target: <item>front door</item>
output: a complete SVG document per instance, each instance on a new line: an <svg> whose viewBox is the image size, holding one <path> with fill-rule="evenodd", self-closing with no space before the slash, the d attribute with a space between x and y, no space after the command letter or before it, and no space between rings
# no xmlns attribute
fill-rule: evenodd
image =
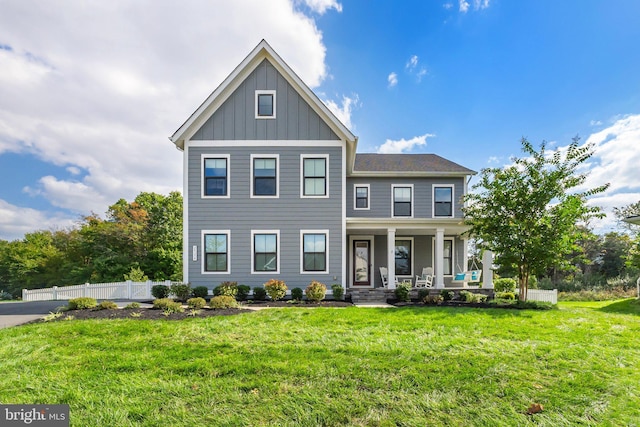
<svg viewBox="0 0 640 427"><path fill-rule="evenodd" d="M370 240L353 240L354 248L353 252L354 256L353 263L354 269L353 286L371 286L370 261Z"/></svg>

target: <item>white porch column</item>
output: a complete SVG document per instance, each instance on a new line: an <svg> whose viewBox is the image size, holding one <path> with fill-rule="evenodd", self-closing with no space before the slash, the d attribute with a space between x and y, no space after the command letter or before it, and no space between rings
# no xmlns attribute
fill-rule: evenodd
<svg viewBox="0 0 640 427"><path fill-rule="evenodd" d="M488 289L494 289L493 280L493 270L492 272L493 254L491 250L485 250L483 254L482 260L483 264L483 283L482 287Z"/></svg>
<svg viewBox="0 0 640 427"><path fill-rule="evenodd" d="M435 252L434 256L435 260L435 288L444 288L444 277L443 273L444 265L444 229L439 227L436 231Z"/></svg>
<svg viewBox="0 0 640 427"><path fill-rule="evenodd" d="M388 259L387 263L388 267L388 289L396 289L395 282L395 242L396 228L389 228L387 231L387 247Z"/></svg>

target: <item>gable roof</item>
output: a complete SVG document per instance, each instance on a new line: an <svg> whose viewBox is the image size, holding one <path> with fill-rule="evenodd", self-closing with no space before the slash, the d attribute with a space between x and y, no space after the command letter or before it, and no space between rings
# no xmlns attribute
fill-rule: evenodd
<svg viewBox="0 0 640 427"><path fill-rule="evenodd" d="M348 142L347 148L350 153L354 155L357 138L351 132L326 106L280 57L267 42L263 39L252 51L215 90L209 96L169 139L181 150L184 149L184 142L191 137L200 127L231 95L246 78L266 58L297 92L340 138Z"/></svg>
<svg viewBox="0 0 640 427"><path fill-rule="evenodd" d="M425 176L447 176L445 175L462 176L474 175L477 173L472 170L434 154L361 154L356 154L353 175L387 174L392 175L405 174Z"/></svg>

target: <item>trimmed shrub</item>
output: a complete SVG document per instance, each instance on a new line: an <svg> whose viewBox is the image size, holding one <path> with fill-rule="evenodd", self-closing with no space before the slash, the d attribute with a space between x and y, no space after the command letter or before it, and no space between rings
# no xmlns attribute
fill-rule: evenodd
<svg viewBox="0 0 640 427"><path fill-rule="evenodd" d="M410 300L410 296L411 284L407 282L403 282L398 284L394 292L396 297L398 301L405 302L411 301Z"/></svg>
<svg viewBox="0 0 640 427"><path fill-rule="evenodd" d="M187 306L192 309L200 309L206 306L206 300L203 298L199 297L195 297L187 300Z"/></svg>
<svg viewBox="0 0 640 427"><path fill-rule="evenodd" d="M425 304L437 304L435 305L442 303L444 299L443 299L442 295L429 295L427 294L421 301Z"/></svg>
<svg viewBox="0 0 640 427"><path fill-rule="evenodd" d="M515 292L516 286L516 280L512 278L499 278L494 281L494 288L495 292Z"/></svg>
<svg viewBox="0 0 640 427"><path fill-rule="evenodd" d="M264 288L269 296L273 301L281 300L285 296L288 289L284 281L279 280L275 279L271 279L264 284Z"/></svg>
<svg viewBox="0 0 640 427"><path fill-rule="evenodd" d="M211 299L209 304L212 309L238 308L238 303L233 296L221 295L220 296L216 296Z"/></svg>
<svg viewBox="0 0 640 427"><path fill-rule="evenodd" d="M192 289L192 293L193 297L198 298L207 298L209 289L205 286L197 286Z"/></svg>
<svg viewBox="0 0 640 427"><path fill-rule="evenodd" d="M236 300L241 301L246 301L248 297L251 290L250 286L244 285L238 285L237 288Z"/></svg>
<svg viewBox="0 0 640 427"><path fill-rule="evenodd" d="M301 301L303 297L304 293L302 289L297 287L291 290L291 294L292 300L299 301Z"/></svg>
<svg viewBox="0 0 640 427"><path fill-rule="evenodd" d="M13 295L11 293L4 291L0 291L0 300L11 300L13 299Z"/></svg>
<svg viewBox="0 0 640 427"><path fill-rule="evenodd" d="M230 296L235 298L237 294L237 282L225 281L218 286L214 288L213 293L214 296Z"/></svg>
<svg viewBox="0 0 640 427"><path fill-rule="evenodd" d="M69 310L79 310L84 309L93 308L97 306L97 302L95 298L85 297L80 297L69 300L68 305Z"/></svg>
<svg viewBox="0 0 640 427"><path fill-rule="evenodd" d="M515 293L513 292L496 292L495 295L495 299L514 300L516 299Z"/></svg>
<svg viewBox="0 0 640 427"><path fill-rule="evenodd" d="M451 291L446 291L448 290L445 289L441 290L440 294L443 298L443 301L449 301L454 299L455 297L455 292Z"/></svg>
<svg viewBox="0 0 640 427"><path fill-rule="evenodd" d="M132 302L128 304L123 308L126 309L137 309L141 306L139 302Z"/></svg>
<svg viewBox="0 0 640 427"><path fill-rule="evenodd" d="M154 298L159 299L167 298L168 297L170 293L170 289L168 286L164 285L153 285L151 289L151 293Z"/></svg>
<svg viewBox="0 0 640 427"><path fill-rule="evenodd" d="M103 301L97 305L97 309L100 310L114 310L118 309L118 307L116 303L112 301Z"/></svg>
<svg viewBox="0 0 640 427"><path fill-rule="evenodd" d="M178 304L179 306L179 303L174 302L172 299L168 298L162 298L160 299L155 299L153 302L153 308L156 309L163 309L163 310L170 306L174 304Z"/></svg>
<svg viewBox="0 0 640 427"><path fill-rule="evenodd" d="M181 301L186 301L189 297L191 293L191 288L189 284L176 283L171 285L170 290L172 295L174 296L176 300Z"/></svg>
<svg viewBox="0 0 640 427"><path fill-rule="evenodd" d="M253 299L256 301L262 301L266 300L266 296L267 296L266 290L262 287L257 287L253 288Z"/></svg>
<svg viewBox="0 0 640 427"><path fill-rule="evenodd" d="M331 286L334 300L340 300L343 298L344 294L344 288L339 284L332 284Z"/></svg>
<svg viewBox="0 0 640 427"><path fill-rule="evenodd" d="M312 281L307 287L305 291L306 296L309 301L316 302L322 301L325 297L326 293L326 285L316 281Z"/></svg>
<svg viewBox="0 0 640 427"><path fill-rule="evenodd" d="M463 290L459 292L459 300L467 302L472 302L473 300L473 294L470 292L466 290Z"/></svg>

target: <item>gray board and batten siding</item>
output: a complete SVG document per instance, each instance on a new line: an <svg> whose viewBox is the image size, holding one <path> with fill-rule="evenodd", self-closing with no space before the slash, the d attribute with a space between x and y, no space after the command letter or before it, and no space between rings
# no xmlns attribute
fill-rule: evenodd
<svg viewBox="0 0 640 427"><path fill-rule="evenodd" d="M262 285L271 278L284 280L290 288L307 286L312 279L328 284L342 282L343 243L342 238L342 147L319 147L309 143L309 147L285 147L281 146L267 147L189 147L189 208L188 223L190 252L197 245L198 256L195 262L189 251L189 280L192 286L205 286L212 288L224 281L233 281L253 287ZM279 154L279 198L250 198L250 158L251 154ZM252 274L251 230L280 230L280 274ZM202 154L214 156L218 154L230 155L230 198L201 198ZM202 230L230 230L230 274L202 274ZM300 230L328 230L328 273L300 274L301 248ZM301 198L301 154L328 154L328 198Z"/></svg>
<svg viewBox="0 0 640 427"><path fill-rule="evenodd" d="M191 140L336 140L340 139L266 58L240 85L191 138ZM276 119L255 119L255 90L276 90Z"/></svg>

